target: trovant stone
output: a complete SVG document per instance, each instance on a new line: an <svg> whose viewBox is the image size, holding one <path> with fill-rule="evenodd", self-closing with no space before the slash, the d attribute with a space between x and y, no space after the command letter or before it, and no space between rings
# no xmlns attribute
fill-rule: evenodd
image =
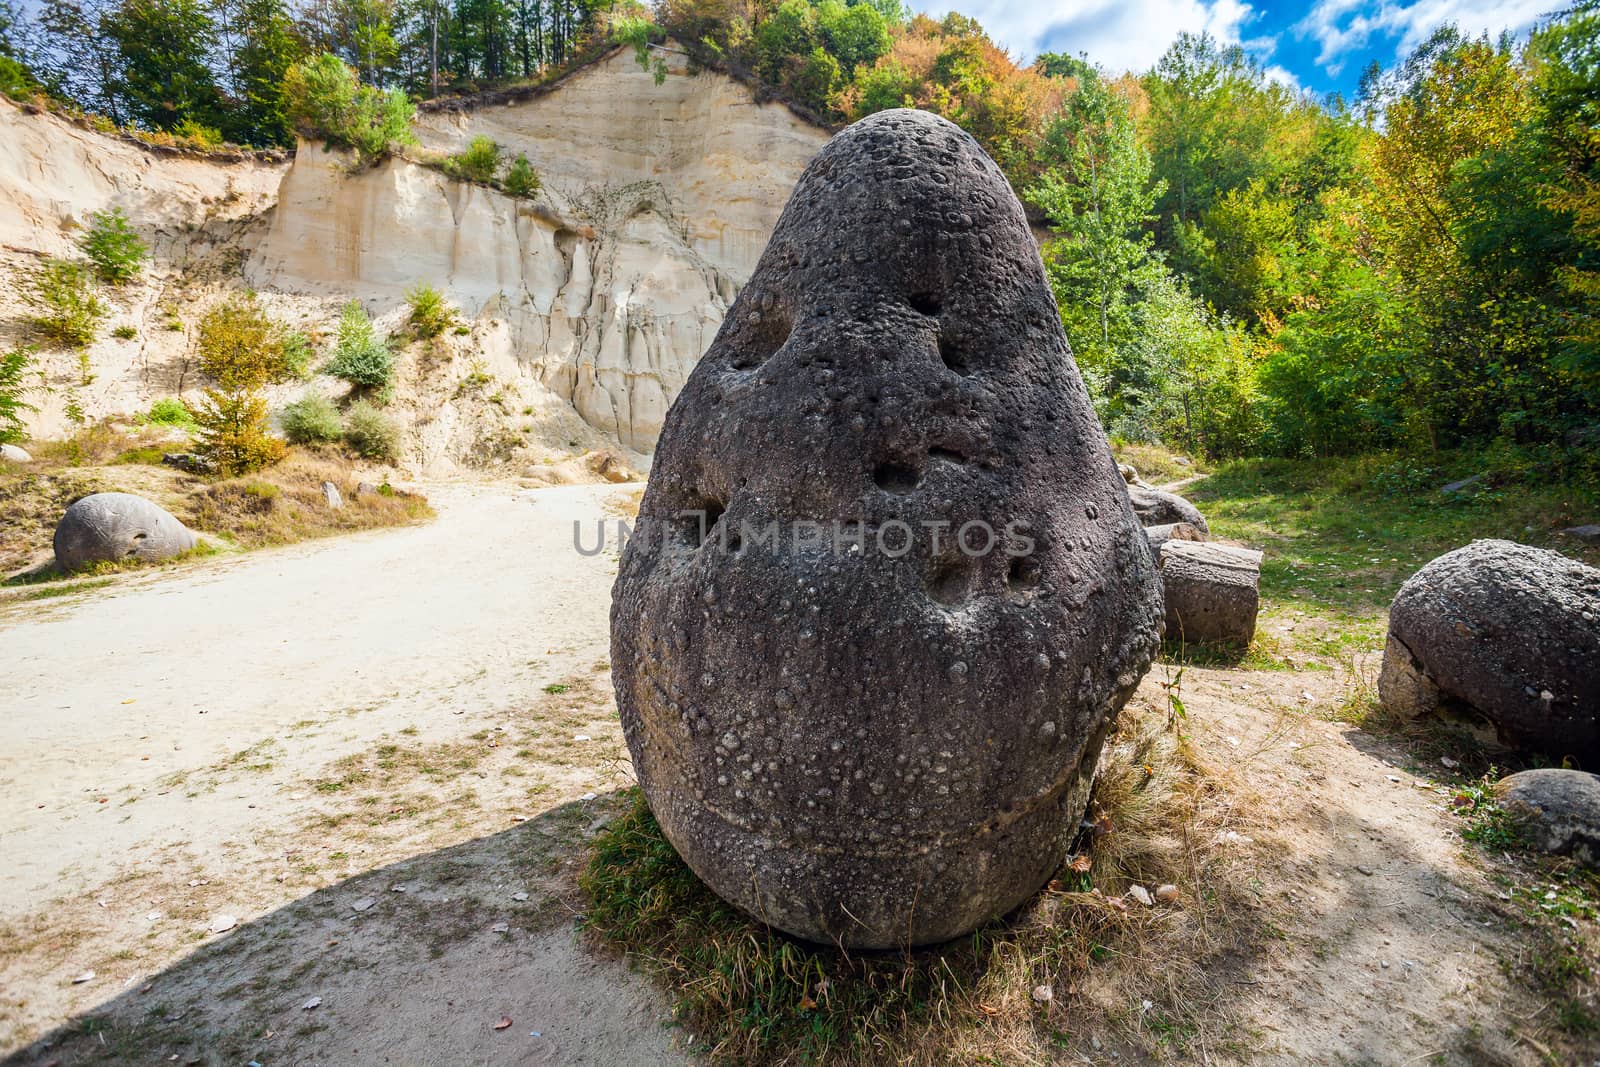
<svg viewBox="0 0 1600 1067"><path fill-rule="evenodd" d="M67 572L95 562L118 560L131 557L149 561L164 559L194 548L197 542L194 534L175 517L151 501L132 494L110 492L90 495L75 502L66 509L54 532L53 544L57 565Z"/></svg>
<svg viewBox="0 0 1600 1067"><path fill-rule="evenodd" d="M1490 720L1503 740L1557 760L1570 756L1584 769L1600 765L1600 571L1557 553L1502 540L1479 540L1434 559L1404 583L1393 601L1379 693L1386 708L1409 717L1436 711L1475 712Z"/></svg>
<svg viewBox="0 0 1600 1067"><path fill-rule="evenodd" d="M806 169L753 275L667 417L635 531L625 550L612 604L613 665L622 722L640 783L666 835L702 880L748 913L796 936L862 947L931 943L960 935L1020 904L1054 872L1079 824L1102 740L1158 648L1163 608L1153 558L1069 352L1027 219L1001 173L966 133L929 113L896 109L862 120L833 139Z"/></svg>

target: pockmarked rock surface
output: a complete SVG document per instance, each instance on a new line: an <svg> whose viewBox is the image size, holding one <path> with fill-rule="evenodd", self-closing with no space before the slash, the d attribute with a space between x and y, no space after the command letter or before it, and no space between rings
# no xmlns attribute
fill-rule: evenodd
<svg viewBox="0 0 1600 1067"><path fill-rule="evenodd" d="M1516 773L1500 781L1495 788L1502 806L1520 821L1525 838L1535 847L1551 854L1569 854L1579 861L1592 867L1600 865L1600 776L1575 770L1543 768Z"/></svg>
<svg viewBox="0 0 1600 1067"><path fill-rule="evenodd" d="M175 517L151 501L133 494L109 492L86 496L69 506L58 523L52 540L57 565L68 572L96 562L107 562L130 558L153 561L169 558L194 548L198 542L195 535Z"/></svg>
<svg viewBox="0 0 1600 1067"><path fill-rule="evenodd" d="M1136 483L1128 483L1128 494L1135 512L1143 526L1161 526L1176 523L1186 523L1194 527L1205 537L1209 537L1209 526L1200 511L1187 499L1174 493L1143 487Z"/></svg>
<svg viewBox="0 0 1600 1067"><path fill-rule="evenodd" d="M940 942L1019 906L1057 869L1081 819L1101 743L1159 646L1162 607L1154 560L1069 352L1027 219L999 170L965 132L925 111L893 110L864 119L833 139L806 169L754 274L670 413L612 599L613 668L622 722L639 780L666 835L701 879L751 915L799 937L863 947Z"/></svg>
<svg viewBox="0 0 1600 1067"><path fill-rule="evenodd" d="M1404 583L1393 602L1379 691L1386 708L1413 717L1437 711L1475 712L1491 722L1504 741L1555 759L1571 756L1583 767L1600 767L1600 605L1600 571L1554 552L1502 540L1479 540L1434 559Z"/></svg>

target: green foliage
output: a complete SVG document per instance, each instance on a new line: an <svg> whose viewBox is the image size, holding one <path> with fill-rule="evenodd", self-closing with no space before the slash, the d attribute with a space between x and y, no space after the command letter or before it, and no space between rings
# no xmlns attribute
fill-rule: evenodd
<svg viewBox="0 0 1600 1067"><path fill-rule="evenodd" d="M160 398L153 402L150 408L143 418L146 423L188 429L195 428L194 414L180 397L173 396Z"/></svg>
<svg viewBox="0 0 1600 1067"><path fill-rule="evenodd" d="M206 149L220 148L224 142L223 135L217 128L203 124L192 118L184 118L171 131L175 137L191 146Z"/></svg>
<svg viewBox="0 0 1600 1067"><path fill-rule="evenodd" d="M378 337L375 327L358 301L351 301L344 306L337 334L333 358L325 369L326 373L343 379L358 387L380 390L389 385L393 375L394 357L388 343Z"/></svg>
<svg viewBox="0 0 1600 1067"><path fill-rule="evenodd" d="M432 339L456 325L455 313L439 290L429 285L420 283L406 293L409 310L408 321L417 339Z"/></svg>
<svg viewBox="0 0 1600 1067"><path fill-rule="evenodd" d="M281 461L286 451L282 441L270 435L267 404L260 391L267 385L291 380L293 373L281 330L270 320L251 294L227 301L207 312L198 331L198 360L201 371L217 383L216 388L208 389L194 416L199 429L197 452L209 461L218 472L230 477Z"/></svg>
<svg viewBox="0 0 1600 1067"><path fill-rule="evenodd" d="M315 352L311 339L301 330L285 330L280 333L286 379L305 380L312 376Z"/></svg>
<svg viewBox="0 0 1600 1067"><path fill-rule="evenodd" d="M16 101L24 101L40 91L40 87L26 66L11 56L0 53L0 93Z"/></svg>
<svg viewBox="0 0 1600 1067"><path fill-rule="evenodd" d="M48 259L34 275L26 294L35 309L33 323L50 338L68 346L83 346L93 341L98 328L109 312L95 292L93 272L86 264L66 260Z"/></svg>
<svg viewBox="0 0 1600 1067"><path fill-rule="evenodd" d="M0 444L18 442L26 439L27 435L23 419L23 412L38 410L34 406L23 399L27 389L25 378L32 362L33 350L27 347L16 347L0 355Z"/></svg>
<svg viewBox="0 0 1600 1067"><path fill-rule="evenodd" d="M218 45L216 29L202 0L121 0L100 19L98 31L117 47L117 66L113 85L130 117L150 129L173 131L186 121L213 127L219 124L223 110L223 98L210 65Z"/></svg>
<svg viewBox="0 0 1600 1067"><path fill-rule="evenodd" d="M542 186L542 179L525 155L519 154L507 169L503 182L503 186L506 192L515 197L529 199L536 197Z"/></svg>
<svg viewBox="0 0 1600 1067"><path fill-rule="evenodd" d="M479 135L472 138L463 151L449 157L445 164L445 170L453 176L464 180L488 184L493 183L501 161L501 146L490 137Z"/></svg>
<svg viewBox="0 0 1600 1067"><path fill-rule="evenodd" d="M138 335L137 329L133 326L129 324L125 324L115 327L112 331L112 335L119 340L134 340Z"/></svg>
<svg viewBox="0 0 1600 1067"><path fill-rule="evenodd" d="M286 438L293 444L312 444L339 441L344 435L345 429L343 420L337 408L331 400L319 394L310 394L286 405L279 414L279 423Z"/></svg>
<svg viewBox="0 0 1600 1067"><path fill-rule="evenodd" d="M239 8L239 30L243 41L235 56L235 78L239 100L236 110L228 116L226 127L237 141L248 144L293 146L295 130L290 118L286 93L288 71L307 56L307 47L284 0L244 0Z"/></svg>
<svg viewBox="0 0 1600 1067"><path fill-rule="evenodd" d="M352 405L344 415L344 438L351 448L364 458L393 463L400 459L400 432L397 423L374 404L363 400Z"/></svg>
<svg viewBox="0 0 1600 1067"><path fill-rule="evenodd" d="M322 53L290 66L285 74L283 94L286 116L302 134L354 149L366 160L383 157L393 144L415 144L415 136L411 129L416 107L402 90L383 91L361 84L354 70L333 54Z"/></svg>
<svg viewBox="0 0 1600 1067"><path fill-rule="evenodd" d="M79 242L79 247L95 266L100 279L113 285L121 285L137 276L148 256L148 249L134 231L121 207L92 213L89 227Z"/></svg>

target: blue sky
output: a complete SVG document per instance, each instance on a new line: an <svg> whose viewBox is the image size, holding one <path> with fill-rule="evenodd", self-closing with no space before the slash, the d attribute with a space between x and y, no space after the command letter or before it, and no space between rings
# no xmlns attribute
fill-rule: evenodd
<svg viewBox="0 0 1600 1067"><path fill-rule="evenodd" d="M1090 60L1113 71L1149 69L1180 31L1207 31L1227 43L1240 43L1279 81L1320 94L1338 90L1351 99L1362 71L1373 59L1390 68L1441 24L1451 21L1466 32L1525 32L1542 15L1564 5L1560 0L1318 0L1305 4L1283 4L1260 0L1041 0L1019 3L998 0L911 0L914 8L937 15L952 9L977 18L997 42L1028 61L1040 51L1085 52Z"/></svg>

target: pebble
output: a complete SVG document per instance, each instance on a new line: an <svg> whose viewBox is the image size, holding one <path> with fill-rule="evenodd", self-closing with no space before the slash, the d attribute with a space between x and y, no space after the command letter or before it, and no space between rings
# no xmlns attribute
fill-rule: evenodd
<svg viewBox="0 0 1600 1067"><path fill-rule="evenodd" d="M377 901L373 898L367 897L352 903L352 909L358 912L363 912L374 906Z"/></svg>
<svg viewBox="0 0 1600 1067"><path fill-rule="evenodd" d="M1375 873L1371 868L1359 865L1355 868L1358 872L1366 876L1371 876Z"/></svg>
<svg viewBox="0 0 1600 1067"><path fill-rule="evenodd" d="M1163 884L1156 889L1155 894L1156 899L1164 903L1173 903L1179 899L1180 893L1177 887L1171 884Z"/></svg>
<svg viewBox="0 0 1600 1067"><path fill-rule="evenodd" d="M210 933L219 934L237 927L238 920L235 916L228 914L219 914L212 921L210 928Z"/></svg>
<svg viewBox="0 0 1600 1067"><path fill-rule="evenodd" d="M312 1010L320 1006L322 999L320 996L313 996L306 1001L302 1006L302 1010Z"/></svg>
<svg viewBox="0 0 1600 1067"><path fill-rule="evenodd" d="M1035 1002L1041 1004L1049 1004L1053 999L1053 988L1048 984L1043 984L1035 987L1032 991L1032 997Z"/></svg>

